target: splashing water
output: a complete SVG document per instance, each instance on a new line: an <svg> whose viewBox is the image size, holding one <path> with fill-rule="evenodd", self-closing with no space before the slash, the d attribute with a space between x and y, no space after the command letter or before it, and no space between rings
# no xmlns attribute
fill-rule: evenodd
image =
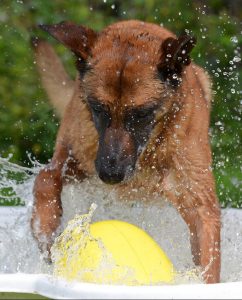
<svg viewBox="0 0 242 300"><path fill-rule="evenodd" d="M64 229L68 221L74 218L76 214L80 215L88 212L93 202L99 205L91 221L97 221L111 219L116 219L131 223L143 229L155 239L171 260L178 273L177 283L192 283L200 281L197 269L194 268L191 256L188 228L176 210L164 199L153 201L149 204L142 202L138 199L120 201L111 187L105 185L97 178L91 178L79 184L74 184L65 186L62 193L63 210L62 229ZM53 274L52 266L45 263L38 249L36 242L32 236L29 226L33 200L32 193L33 183L36 175L41 167L41 165L35 164L33 168L25 168L12 164L6 159L0 159L1 170L0 187L11 187L19 198L25 202L25 207L0 207L0 273L7 273L23 272L28 273L44 273ZM242 211L234 209L224 209L222 212L222 269L221 278L222 282L231 281L242 281L242 253L240 248L242 243ZM10 171L21 174L24 178L20 183L15 180L7 180L5 175Z"/></svg>
<svg viewBox="0 0 242 300"><path fill-rule="evenodd" d="M64 272L64 274L68 274L65 278L71 279L73 277L69 275L74 273L73 268L73 261L77 262L83 250L85 250L88 240L91 240L92 238L90 234L90 226L94 212L97 207L93 202L88 213L80 216L76 215L72 220L68 222L67 226L63 232L56 239L54 244L51 249L51 257L54 264L54 268L53 272L55 276L61 276Z"/></svg>
<svg viewBox="0 0 242 300"><path fill-rule="evenodd" d="M101 240L93 237L90 230L90 226L93 218L93 214L97 207L96 203L92 203L88 214L80 215L76 215L67 225L63 232L56 239L54 244L51 249L51 255L53 263L53 272L54 276L62 277L70 281L75 280L92 282L93 279L96 283L109 284L114 282L113 277L117 283L131 282L135 284L135 275L133 271L127 267L118 266L115 262L112 255L105 247ZM92 261L90 261L90 257L88 253L96 253L96 257L92 257ZM76 266L83 266L80 268Z"/></svg>

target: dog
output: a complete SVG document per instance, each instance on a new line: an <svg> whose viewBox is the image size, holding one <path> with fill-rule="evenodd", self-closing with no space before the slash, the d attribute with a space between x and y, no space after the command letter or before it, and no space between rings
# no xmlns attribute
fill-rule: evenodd
<svg viewBox="0 0 242 300"><path fill-rule="evenodd" d="M66 73L61 62L50 45L39 38L33 41L37 63L44 87L62 119L56 141L54 154L50 163L38 173L34 186L34 204L31 222L32 231L41 249L49 251L61 220L62 213L61 192L67 176L74 176L80 180L97 174L104 183L112 184L120 193L138 188L149 197L153 193L167 197L177 209L189 227L192 254L194 263L202 268L203 279L207 283L218 283L220 278L220 208L215 189L215 183L211 167L212 161L208 134L211 96L211 85L209 77L203 69L191 62L190 53L196 43L195 38L186 33L178 37L166 29L155 24L132 20L114 23L98 33L87 27L69 22L64 22L53 25L39 25L43 29L74 53L78 73L75 81L71 80Z"/></svg>

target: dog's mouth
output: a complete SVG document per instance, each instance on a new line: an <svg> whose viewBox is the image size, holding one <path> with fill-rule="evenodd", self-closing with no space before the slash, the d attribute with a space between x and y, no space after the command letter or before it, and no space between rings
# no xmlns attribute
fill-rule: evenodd
<svg viewBox="0 0 242 300"><path fill-rule="evenodd" d="M135 165L133 162L129 164L121 164L119 165L115 164L110 166L110 165L106 160L104 164L98 159L97 158L95 162L96 170L97 172L99 177L104 183L109 184L115 184L122 183L127 181L131 178L133 174L135 169Z"/></svg>
<svg viewBox="0 0 242 300"><path fill-rule="evenodd" d="M119 172L107 173L102 171L98 173L99 177L104 183L109 184L116 184L120 183L124 180L125 176L123 173Z"/></svg>

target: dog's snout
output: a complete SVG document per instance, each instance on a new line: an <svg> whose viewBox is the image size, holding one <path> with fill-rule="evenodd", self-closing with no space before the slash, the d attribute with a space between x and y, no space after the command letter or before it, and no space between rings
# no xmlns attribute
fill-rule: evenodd
<svg viewBox="0 0 242 300"><path fill-rule="evenodd" d="M125 164L125 159L124 161L120 161L118 157L112 154L112 155L103 156L99 157L100 158L96 160L96 168L98 172L100 179L106 183L112 184L121 182L124 179L125 175L125 169L126 171Z"/></svg>
<svg viewBox="0 0 242 300"><path fill-rule="evenodd" d="M136 155L134 147L131 139L129 133L122 129L108 128L105 133L102 140L100 139L99 147L95 164L97 172L101 180L107 183L113 184L123 181L126 176L130 174L130 170L133 170L136 160Z"/></svg>
<svg viewBox="0 0 242 300"><path fill-rule="evenodd" d="M112 169L102 168L99 172L99 178L104 182L109 184L113 184L118 183L122 181L123 181L124 177L125 177L125 173L121 171L115 170L117 169Z"/></svg>
<svg viewBox="0 0 242 300"><path fill-rule="evenodd" d="M113 155L112 156L108 156L106 160L106 162L110 168L115 168L115 167L117 163L117 157Z"/></svg>

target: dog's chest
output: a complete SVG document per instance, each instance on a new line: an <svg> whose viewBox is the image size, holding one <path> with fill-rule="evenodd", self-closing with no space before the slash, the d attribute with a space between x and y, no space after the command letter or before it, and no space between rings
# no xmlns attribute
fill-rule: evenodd
<svg viewBox="0 0 242 300"><path fill-rule="evenodd" d="M128 181L118 185L115 188L117 192L120 199L131 200L135 199L139 199L143 201L149 201L153 199L154 201L157 197L161 197L162 193L163 193L162 188L163 175L151 170L146 170L144 171L140 171L138 172L131 178Z"/></svg>

